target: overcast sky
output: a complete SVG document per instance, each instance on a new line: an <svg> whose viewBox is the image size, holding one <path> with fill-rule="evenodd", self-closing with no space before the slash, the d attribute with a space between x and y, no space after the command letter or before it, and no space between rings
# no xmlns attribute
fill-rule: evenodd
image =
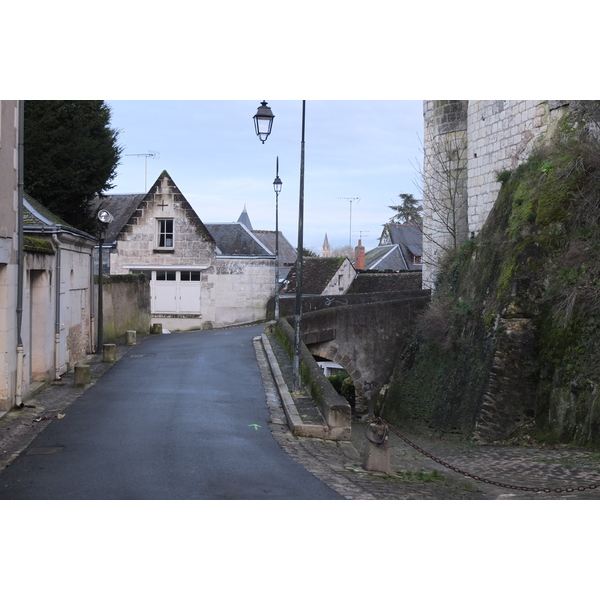
<svg viewBox="0 0 600 600"><path fill-rule="evenodd" d="M120 131L119 142L124 148L112 194L146 192L163 170L167 171L204 223L237 221L245 205L254 229L275 230L275 195L272 184L275 177L277 156L283 188L279 198L279 228L292 245L297 246L300 167L302 101L281 100L265 98L275 115L272 133L263 145L255 135L253 117L263 98L252 100L191 100L175 101L131 100L107 101L112 111L112 126ZM304 246L320 253L326 233L332 248L356 244L360 235L366 248L376 246L384 223L394 214L388 207L398 201L398 193L412 193L420 199L417 165L421 162L422 101L396 101L308 100L305 106L305 173Z"/></svg>

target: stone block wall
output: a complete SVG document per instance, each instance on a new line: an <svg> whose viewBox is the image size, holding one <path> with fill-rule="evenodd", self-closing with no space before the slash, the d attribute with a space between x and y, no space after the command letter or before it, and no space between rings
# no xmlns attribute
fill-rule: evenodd
<svg viewBox="0 0 600 600"><path fill-rule="evenodd" d="M502 170L513 169L528 158L540 137L547 133L568 108L569 101L545 100L498 100L438 101L426 100L424 104L424 156L423 181L424 226L423 287L433 287L440 245L448 245L448 240L443 231L435 227L436 216L433 209L432 192L434 175L431 171L432 158L439 154L443 141L463 130L466 137L465 189L467 213L467 225L465 238L480 231L496 199L500 186L495 175Z"/></svg>

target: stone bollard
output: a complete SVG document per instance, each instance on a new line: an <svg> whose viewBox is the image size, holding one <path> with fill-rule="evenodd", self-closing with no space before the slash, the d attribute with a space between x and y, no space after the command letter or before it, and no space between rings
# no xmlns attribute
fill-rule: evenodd
<svg viewBox="0 0 600 600"><path fill-rule="evenodd" d="M116 344L103 344L103 362L116 362Z"/></svg>
<svg viewBox="0 0 600 600"><path fill-rule="evenodd" d="M160 323L154 323L151 325L150 332L152 334L162 334L162 324Z"/></svg>
<svg viewBox="0 0 600 600"><path fill-rule="evenodd" d="M90 365L82 363L76 363L74 366L74 383L75 387L82 387L86 385L90 384Z"/></svg>
<svg viewBox="0 0 600 600"><path fill-rule="evenodd" d="M126 333L126 345L136 345L136 331L134 330L127 330Z"/></svg>
<svg viewBox="0 0 600 600"><path fill-rule="evenodd" d="M385 473L391 473L390 461L389 434L387 427L382 422L373 421L367 425L365 432L367 439L363 460L363 468L367 471L375 471Z"/></svg>

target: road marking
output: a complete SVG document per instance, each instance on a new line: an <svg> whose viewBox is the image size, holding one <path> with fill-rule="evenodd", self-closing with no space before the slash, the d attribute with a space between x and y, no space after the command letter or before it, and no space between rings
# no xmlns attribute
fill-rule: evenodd
<svg viewBox="0 0 600 600"><path fill-rule="evenodd" d="M251 424L247 426L252 427L254 427L256 431L259 428L261 428L261 426L257 424Z"/></svg>

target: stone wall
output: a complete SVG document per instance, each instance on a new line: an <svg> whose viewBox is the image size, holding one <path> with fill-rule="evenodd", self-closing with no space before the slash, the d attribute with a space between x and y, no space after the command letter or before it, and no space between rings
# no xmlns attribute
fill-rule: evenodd
<svg viewBox="0 0 600 600"><path fill-rule="evenodd" d="M463 132L466 138L464 190L466 201L466 231L461 233L461 241L480 231L495 201L501 184L496 181L496 174L502 170L513 169L528 158L536 143L566 111L569 102L552 100L493 100L471 101L438 101L426 100L424 104L424 181L423 185L424 225L423 287L433 287L441 246L448 246L448 234L436 223L435 206L435 177L431 166L450 136Z"/></svg>
<svg viewBox="0 0 600 600"><path fill-rule="evenodd" d="M148 279L141 275L130 275L122 276L114 275L103 277L103 334L105 343L113 343L125 339L127 330L134 330L141 333L149 333L151 321L150 310L150 288ZM98 286L96 283L94 295L96 309L94 314L97 315Z"/></svg>

